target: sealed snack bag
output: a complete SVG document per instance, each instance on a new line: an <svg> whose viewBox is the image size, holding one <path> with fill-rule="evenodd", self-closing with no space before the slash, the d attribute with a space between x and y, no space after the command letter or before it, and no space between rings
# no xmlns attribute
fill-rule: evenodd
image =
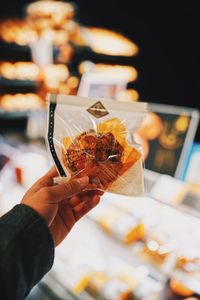
<svg viewBox="0 0 200 300"><path fill-rule="evenodd" d="M146 103L127 103L104 99L96 99L50 94L48 97L49 106L48 129L48 140L49 148L56 165L58 171L61 177L81 177L85 175L89 176L89 185L86 189L96 189L131 196L141 195L144 191L142 162L141 155L141 147L134 141L133 134L139 127L145 115L147 107Z"/></svg>

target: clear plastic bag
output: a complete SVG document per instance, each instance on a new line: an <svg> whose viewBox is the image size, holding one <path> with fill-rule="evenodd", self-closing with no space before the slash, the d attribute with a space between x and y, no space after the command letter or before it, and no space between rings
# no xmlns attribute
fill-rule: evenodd
<svg viewBox="0 0 200 300"><path fill-rule="evenodd" d="M96 99L50 94L48 97L49 106L48 123L48 142L50 151L56 165L58 171L61 177L81 177L85 175L89 176L89 184L87 190L96 189L131 196L138 196L143 194L144 188L143 171L141 155L141 146L136 143L134 139L134 133L140 125L144 117L147 110L147 103L127 103L104 99Z"/></svg>

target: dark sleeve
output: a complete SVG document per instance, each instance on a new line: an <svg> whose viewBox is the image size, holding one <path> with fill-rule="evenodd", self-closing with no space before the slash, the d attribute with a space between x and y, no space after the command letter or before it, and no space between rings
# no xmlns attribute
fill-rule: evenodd
<svg viewBox="0 0 200 300"><path fill-rule="evenodd" d="M20 300L25 298L33 286L49 271L52 266L54 258L54 243L50 232L47 226L41 217L36 212L26 205L21 204L16 206L10 211L2 217L0 219L0 298L8 300Z"/></svg>

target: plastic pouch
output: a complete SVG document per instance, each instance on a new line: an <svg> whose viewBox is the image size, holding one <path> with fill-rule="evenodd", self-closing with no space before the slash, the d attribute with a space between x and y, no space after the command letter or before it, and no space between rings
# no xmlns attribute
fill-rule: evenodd
<svg viewBox="0 0 200 300"><path fill-rule="evenodd" d="M143 194L144 190L144 186L143 171L141 155L141 146L135 143L133 135L140 125L144 117L147 110L147 103L125 103L104 99L96 99L50 94L48 97L49 106L48 123L48 140L49 148L59 173L61 177L76 177L89 176L89 181L88 190L95 189L131 196L138 196Z"/></svg>

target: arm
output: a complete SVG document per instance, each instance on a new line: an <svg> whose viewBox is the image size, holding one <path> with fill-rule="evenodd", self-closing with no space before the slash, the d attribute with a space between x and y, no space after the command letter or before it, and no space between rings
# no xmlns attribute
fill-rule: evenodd
<svg viewBox="0 0 200 300"><path fill-rule="evenodd" d="M19 300L24 299L31 289L50 269L53 263L54 255L54 247L61 243L76 222L99 202L101 193L96 191L90 192L82 192L84 188L88 185L89 179L85 177L67 182L56 186L53 185L53 177L57 175L57 171L53 168L30 188L22 200L22 204L16 206L9 212L0 219L0 298L8 300Z"/></svg>
<svg viewBox="0 0 200 300"><path fill-rule="evenodd" d="M16 206L9 212L0 219L0 294L3 299L24 299L32 287L43 277L45 273L49 271L52 266L54 257L54 243L49 230L43 219L32 209L25 205L21 204Z"/></svg>

